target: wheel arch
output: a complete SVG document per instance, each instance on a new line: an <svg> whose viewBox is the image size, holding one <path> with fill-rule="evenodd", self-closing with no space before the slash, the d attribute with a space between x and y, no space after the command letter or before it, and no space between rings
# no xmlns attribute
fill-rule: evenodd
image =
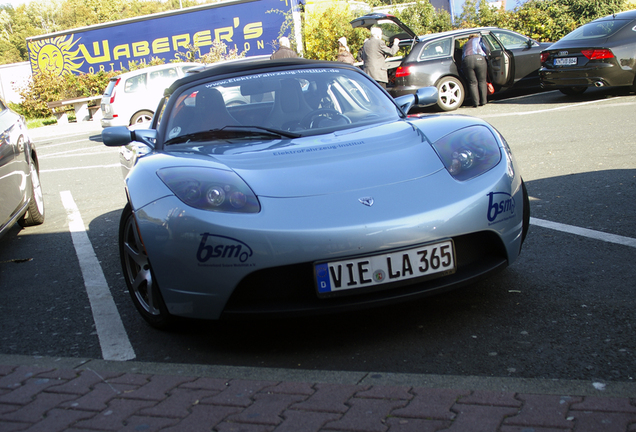
<svg viewBox="0 0 636 432"><path fill-rule="evenodd" d="M459 80L465 90L467 87L467 83L463 77L459 74L455 74L451 72L443 74L441 74L435 81L435 87L439 84L442 79L447 78L453 78Z"/></svg>

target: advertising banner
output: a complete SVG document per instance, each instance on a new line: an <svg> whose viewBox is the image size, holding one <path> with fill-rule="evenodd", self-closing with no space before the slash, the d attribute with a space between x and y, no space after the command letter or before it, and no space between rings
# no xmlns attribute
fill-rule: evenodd
<svg viewBox="0 0 636 432"><path fill-rule="evenodd" d="M177 59L177 53L185 54L195 45L202 54L207 54L215 39L224 43L228 49L237 49L239 54L245 52L246 56L271 54L285 19L297 5L297 0L238 0L193 7L171 12L156 14L28 38L27 43L32 71L34 75L46 70L58 76L70 73L95 73L101 70L108 71L127 69L131 62L150 62L153 57L163 58L166 62Z"/></svg>

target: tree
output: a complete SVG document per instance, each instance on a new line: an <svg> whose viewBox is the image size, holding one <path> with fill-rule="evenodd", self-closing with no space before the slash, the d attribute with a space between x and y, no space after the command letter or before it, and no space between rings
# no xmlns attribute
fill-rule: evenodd
<svg viewBox="0 0 636 432"><path fill-rule="evenodd" d="M189 45L187 51L183 53L180 52L176 54L176 62L184 61L185 62L194 62L207 64L225 60L244 58L246 54L246 51L239 53L238 48L228 49L227 45L223 42L215 39L209 49L208 53L203 54L197 45Z"/></svg>
<svg viewBox="0 0 636 432"><path fill-rule="evenodd" d="M556 41L580 26L597 18L628 9L628 4L623 0L530 0L521 6L509 20L508 27L519 32L541 41Z"/></svg>
<svg viewBox="0 0 636 432"><path fill-rule="evenodd" d="M416 3L409 3L408 7L396 8L391 12L418 35L447 31L452 29L451 16L444 10L437 11L432 5L429 0L416 0Z"/></svg>
<svg viewBox="0 0 636 432"><path fill-rule="evenodd" d="M338 39L342 36L346 37L351 51L354 55L362 46L366 37L368 37L368 31L361 29L353 29L349 22L356 17L347 3L330 3L320 7L316 4L311 12L305 12L303 33L304 51L306 58L325 60L336 60L338 50Z"/></svg>

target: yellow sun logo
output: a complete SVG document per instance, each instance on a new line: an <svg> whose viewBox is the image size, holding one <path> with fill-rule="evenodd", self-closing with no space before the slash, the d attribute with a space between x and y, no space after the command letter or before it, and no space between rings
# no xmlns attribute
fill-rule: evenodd
<svg viewBox="0 0 636 432"><path fill-rule="evenodd" d="M73 50L74 46L79 40L73 41L73 35L69 36L59 36L54 38L46 39L29 43L29 53L32 70L34 74L45 72L56 76L60 76L72 73L78 73L80 68L85 62L78 56L80 49Z"/></svg>

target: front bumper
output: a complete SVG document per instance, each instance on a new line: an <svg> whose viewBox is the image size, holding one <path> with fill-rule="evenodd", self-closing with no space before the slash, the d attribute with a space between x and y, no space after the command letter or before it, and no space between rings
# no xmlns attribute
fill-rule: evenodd
<svg viewBox="0 0 636 432"><path fill-rule="evenodd" d="M457 271L453 274L424 281L405 284L385 285L381 291L352 293L332 298L318 298L313 277L314 273L312 262L263 269L250 274L240 281L227 303L220 318L227 319L274 315L278 317L333 313L362 309L408 301L466 286L505 269L508 265L505 248L497 235L491 232L479 232L453 238L456 255Z"/></svg>
<svg viewBox="0 0 636 432"><path fill-rule="evenodd" d="M333 312L363 308L402 301L465 285L504 268L517 258L521 244L523 202L520 177L508 178L506 163L502 164L467 184L454 181L444 169L424 178L405 183L388 185L368 191L352 191L329 195L281 199L260 197L263 211L257 214L219 214L188 208L174 196L165 196L135 211L139 228L159 286L169 311L172 315L210 319L228 318L248 315L273 314L277 316ZM352 290L342 297L319 299L314 285L313 262L386 252L451 238L456 244L457 270L454 274L420 282L414 281L398 286L382 285L382 290L370 292ZM489 198L493 192L508 194L516 203L516 210L489 222ZM371 194L376 203L371 207L360 205L358 198Z"/></svg>

